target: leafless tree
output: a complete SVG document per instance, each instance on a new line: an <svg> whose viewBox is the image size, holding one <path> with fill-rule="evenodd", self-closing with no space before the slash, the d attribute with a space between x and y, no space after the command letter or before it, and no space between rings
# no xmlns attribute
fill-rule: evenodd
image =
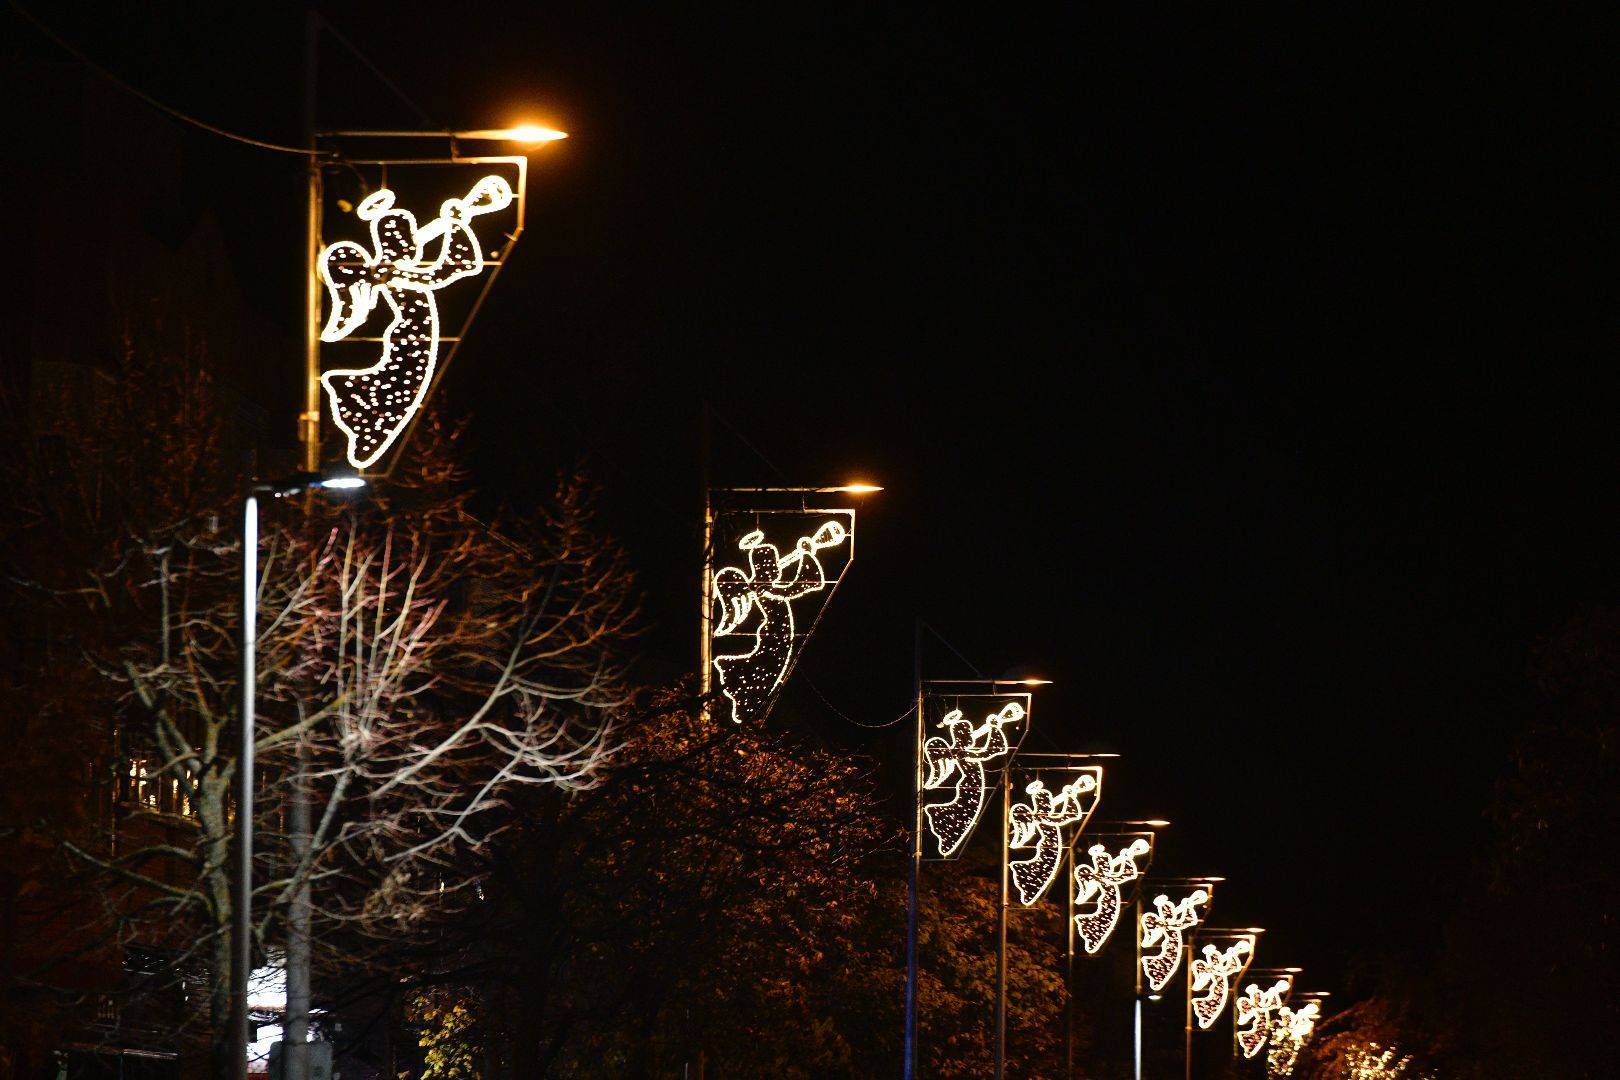
<svg viewBox="0 0 1620 1080"><path fill-rule="evenodd" d="M625 698L625 648L638 614L621 553L593 532L587 486L566 477L547 509L501 528L469 514L449 432L433 427L394 486L349 507L293 503L267 513L260 556L256 753L260 757L254 923L261 945L277 939L291 901L307 885L317 943L341 944L341 964L385 963L389 947L475 900L480 884L473 853L508 825L507 796L519 787L579 790L595 783ZM162 950L148 984L201 972L208 988L210 1031L224 1031L232 897L228 882L241 620L238 499L229 468L211 467L183 492L161 491L161 478L224 443L224 418L204 379L131 364L98 422L59 409L50 436L60 456L25 455L19 489L40 529L99 538L59 556L51 571L23 584L93 629L78 637L83 659L107 681L121 724L148 756L129 765L139 803L193 826L128 831L117 848L62 839L63 849L103 900L94 940ZM284 810L295 793L315 807L307 843L290 844ZM120 513L87 495L117 490Z"/></svg>

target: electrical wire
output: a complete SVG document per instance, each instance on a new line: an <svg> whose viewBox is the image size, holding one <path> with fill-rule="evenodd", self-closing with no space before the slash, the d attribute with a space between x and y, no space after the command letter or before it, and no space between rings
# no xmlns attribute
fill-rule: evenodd
<svg viewBox="0 0 1620 1080"><path fill-rule="evenodd" d="M915 711L916 707L915 701L902 713L893 719L882 723L871 724L856 720L845 713L831 702L810 677L800 672L799 676L815 693L826 707L839 717L852 725L869 730L885 729L899 724Z"/></svg>
<svg viewBox="0 0 1620 1080"><path fill-rule="evenodd" d="M223 138L260 149L309 157L327 156L328 152L309 148L293 147L257 139L230 131L181 111L133 86L97 63L81 50L56 33L46 24L14 0L8 0L10 8L21 18L30 24L42 35L115 86L175 120Z"/></svg>

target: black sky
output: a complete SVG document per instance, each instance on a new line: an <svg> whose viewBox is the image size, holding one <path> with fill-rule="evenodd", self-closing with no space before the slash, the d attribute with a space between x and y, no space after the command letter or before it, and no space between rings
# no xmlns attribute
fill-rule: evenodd
<svg viewBox="0 0 1620 1080"><path fill-rule="evenodd" d="M648 670L672 670L692 653L698 405L705 398L793 483L868 478L889 486L863 513L860 556L801 668L839 709L870 724L898 715L909 693L913 617L922 613L987 673L1019 666L1054 678L1035 714L1050 747L1124 752L1105 813L1172 817L1166 868L1228 875L1216 921L1273 926L1270 963L1300 961L1330 984L1370 938L1431 946L1453 881L1482 851L1484 807L1532 701L1525 668L1535 640L1581 606L1615 597L1611 186L1597 164L1614 122L1590 123L1603 28L1423 12L1167 13L1116 24L1096 16L769 5L756 8L334 4L327 16L447 125L482 126L539 115L574 134L536 157L528 235L446 383L451 404L471 411L480 482L490 501L540 498L558 465L582 457L605 488L605 510L636 556L656 621ZM142 88L231 127L290 140L297 132L298 12L150 4L109 15L84 4L36 5L39 15ZM300 289L296 165L188 136L194 208L220 214L242 279L268 315L294 330ZM413 117L339 55L331 55L320 107L327 126L407 124ZM906 728L875 736L843 725L801 679L783 710L897 764L906 755ZM771 482L774 472L720 428L716 467L727 482Z"/></svg>

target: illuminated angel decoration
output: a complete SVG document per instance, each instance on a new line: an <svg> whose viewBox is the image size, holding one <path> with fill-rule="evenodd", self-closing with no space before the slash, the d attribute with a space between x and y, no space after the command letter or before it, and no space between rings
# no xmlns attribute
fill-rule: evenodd
<svg viewBox="0 0 1620 1080"><path fill-rule="evenodd" d="M1012 807L1009 825L1009 848L1022 849L1033 843L1035 850L1029 859L1009 863L1008 869L1022 905L1031 907L1042 898L1055 880L1060 870L1064 848L1062 829L1086 818L1097 793L1097 777L1088 773L1079 776L1053 796L1040 779L1033 780L1025 789L1029 799Z"/></svg>
<svg viewBox="0 0 1620 1080"><path fill-rule="evenodd" d="M1232 980L1242 975L1254 945L1248 939L1239 939L1223 951L1212 945L1204 945L1201 956L1193 958L1190 965L1190 991L1192 995L1191 1006L1199 1027L1206 1030L1214 1024L1229 1000Z"/></svg>
<svg viewBox="0 0 1620 1080"><path fill-rule="evenodd" d="M1272 1018L1283 1006L1286 995L1291 988L1291 981L1280 978L1273 986L1264 989L1251 982L1236 1000L1234 1017L1237 1043L1244 1058L1253 1058L1265 1044L1270 1036L1273 1023Z"/></svg>
<svg viewBox="0 0 1620 1080"><path fill-rule="evenodd" d="M722 610L713 635L717 637L734 632L756 608L760 614L753 633L753 646L744 653L716 656L713 661L721 689L731 704L731 719L737 723L763 716L790 668L797 636L792 601L825 588L827 578L817 552L844 543L848 532L839 521L827 521L812 536L799 538L792 553L783 558L775 545L765 542L763 531L752 531L740 539L738 547L749 554L749 574L734 566L721 569L714 577L715 594Z"/></svg>
<svg viewBox="0 0 1620 1080"><path fill-rule="evenodd" d="M1172 904L1166 896L1160 895L1153 900L1153 910L1144 912L1141 918L1141 948L1157 950L1141 957L1141 964L1151 989L1156 992L1162 989L1179 969L1184 949L1184 934L1201 922L1199 907L1209 901L1209 894L1204 889L1197 889L1178 903Z"/></svg>
<svg viewBox="0 0 1620 1080"><path fill-rule="evenodd" d="M422 403L435 371L440 340L440 322L435 293L450 283L480 273L485 266L482 248L470 225L472 218L510 206L513 194L506 180L493 174L478 181L465 197L444 202L436 219L419 228L412 212L394 209L395 194L389 189L378 190L360 203L355 213L370 224L372 249L347 240L330 245L320 255L319 272L330 296L331 312L320 338L331 343L350 336L365 323L381 298L394 315L383 335L383 353L377 365L362 369L335 369L320 376L331 404L334 423L348 438L347 458L358 469L373 465L401 434ZM423 258L427 245L440 242L434 259Z"/></svg>
<svg viewBox="0 0 1620 1080"><path fill-rule="evenodd" d="M1285 1005L1280 1007L1272 1021L1266 1065L1268 1077L1286 1077L1292 1075L1303 1046L1312 1036L1320 1011L1317 1003L1312 1001L1296 1011Z"/></svg>
<svg viewBox="0 0 1620 1080"><path fill-rule="evenodd" d="M1119 921L1123 905L1121 886L1138 878L1141 873L1136 860L1150 851L1147 839L1137 838L1113 856L1104 845L1098 844L1089 848L1090 864L1077 862L1074 872L1076 908L1086 907L1073 917L1086 954L1095 955L1111 936Z"/></svg>
<svg viewBox="0 0 1620 1080"><path fill-rule="evenodd" d="M1006 727L1023 719L1026 709L1016 701L1007 704L977 728L964 718L960 709L953 710L940 721L950 738L931 737L924 742L923 752L927 770L924 780L924 791L941 789L954 778L954 793L949 802L925 805L924 814L942 857L950 858L971 834L982 814L989 793L985 764L1005 755L1010 751Z"/></svg>

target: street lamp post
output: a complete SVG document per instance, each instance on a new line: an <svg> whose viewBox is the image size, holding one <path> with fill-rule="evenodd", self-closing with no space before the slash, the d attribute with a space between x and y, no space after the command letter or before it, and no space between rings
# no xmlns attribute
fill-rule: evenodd
<svg viewBox="0 0 1620 1080"><path fill-rule="evenodd" d="M912 862L909 878L907 934L907 975L905 991L903 1077L907 1080L914 1080L917 1065L918 983L919 972L918 949L920 902L920 870L923 859L924 781L925 708L928 687L960 686L965 687L989 687L988 696L996 696L999 687L1033 687L1049 685L1051 681L1037 678L999 679L976 678L967 679L924 680L922 674L922 629L926 625L920 618L915 621L914 675L916 687L914 739L914 820ZM1001 901L1005 906L1007 885L1005 868L1006 810L1004 806L1002 829L1003 858ZM1017 751L1013 748L1002 769L1010 768ZM998 984L1004 985L1004 972L998 966ZM997 1076L1001 1075L1001 1062L998 1053ZM998 1025L1002 1019L998 1002ZM999 958L1005 950L998 950Z"/></svg>
<svg viewBox="0 0 1620 1080"><path fill-rule="evenodd" d="M1011 789L1013 762L1009 761L1002 775L1001 869L998 916L997 980L995 1009L996 1025L995 1076L1000 1080L1005 1070L1007 979L1006 947L1010 901L1008 887L1010 849L1009 834L1011 819ZM1024 753L1017 756L1022 760L1063 762L1061 766L1053 764L1047 767L1088 772L1092 767L1075 766L1074 762L1087 760L1118 759L1120 755L1113 753ZM1086 819L1082 818L1068 842L1070 849L1085 829ZM1099 790L1102 772L1097 771ZM1068 971L1072 976L1072 956Z"/></svg>
<svg viewBox="0 0 1620 1080"><path fill-rule="evenodd" d="M1205 909L1212 900L1216 885L1226 880L1222 877L1204 876L1200 877L1163 877L1143 881L1141 890L1138 894L1134 932L1136 947L1133 1055L1134 1059L1133 1072L1134 1080L1143 1080L1144 1050L1144 1001L1160 1001L1171 979L1186 966L1185 942L1175 970L1165 977L1164 983L1157 989L1144 985L1143 977L1144 969L1142 952L1144 909L1151 886L1173 886L1202 890L1206 896L1202 905Z"/></svg>
<svg viewBox="0 0 1620 1080"><path fill-rule="evenodd" d="M1193 1080L1192 1052L1194 1029L1194 994L1195 990L1192 965L1197 961L1196 950L1199 942L1213 939L1234 943L1246 940L1248 958L1236 972L1221 977L1227 979L1227 993L1230 998L1232 989L1242 978L1252 960L1254 946L1265 929L1260 927L1250 927L1238 929L1210 929L1199 927L1190 932L1187 939L1187 960L1186 1005L1184 1027L1184 1080ZM1213 1023L1214 1017L1200 1018L1201 1025L1208 1026Z"/></svg>
<svg viewBox="0 0 1620 1080"><path fill-rule="evenodd" d="M522 230L528 159L521 156L463 156L458 148L461 141L513 143L531 147L566 139L567 133L531 124L501 129L382 131L318 131L316 122L318 45L322 31L331 29L312 11L306 23L304 109L305 134L310 151L306 173L304 359L304 394L298 427L305 471L312 474L321 468L321 341L323 285L318 271L323 240L324 166L335 159L349 165L434 164L506 164L517 168L517 223L459 332L451 340L451 352L437 370L440 374L457 352L466 331ZM287 1007L285 1028L286 1080L309 1080L307 1050L310 1001L310 887L307 878L297 884L290 899L286 952ZM448 140L449 156L363 160L321 153L321 141L338 139L371 140ZM300 741L288 798L289 841L293 857L301 864L309 849L311 814L303 747ZM397 460L406 433L389 461Z"/></svg>
<svg viewBox="0 0 1620 1080"><path fill-rule="evenodd" d="M231 1031L235 1057L229 1074L239 1080L247 1077L247 1049L251 1041L248 1008L248 987L252 966L251 930L254 786L256 658L256 635L258 578L259 504L261 497L282 498L313 490L350 490L365 487L366 481L356 476L322 477L306 471L278 483L255 483L248 488L243 501L242 540L242 618L240 648L240 706L236 776L236 886L232 912Z"/></svg>
<svg viewBox="0 0 1620 1080"><path fill-rule="evenodd" d="M1065 918L1066 928L1065 976L1066 991L1064 1048L1065 1078L1072 1078L1074 1071L1076 939L1077 935L1076 896L1076 861L1079 857L1079 836L1077 834L1067 853ZM1146 841L1146 851L1140 858L1146 861L1139 863L1138 892L1141 878L1146 876L1156 844L1156 830L1169 827L1171 823L1164 819L1146 819L1102 822L1093 826L1090 834L1093 840L1129 838L1140 838ZM1121 904L1122 909L1136 900L1133 892L1132 900Z"/></svg>

